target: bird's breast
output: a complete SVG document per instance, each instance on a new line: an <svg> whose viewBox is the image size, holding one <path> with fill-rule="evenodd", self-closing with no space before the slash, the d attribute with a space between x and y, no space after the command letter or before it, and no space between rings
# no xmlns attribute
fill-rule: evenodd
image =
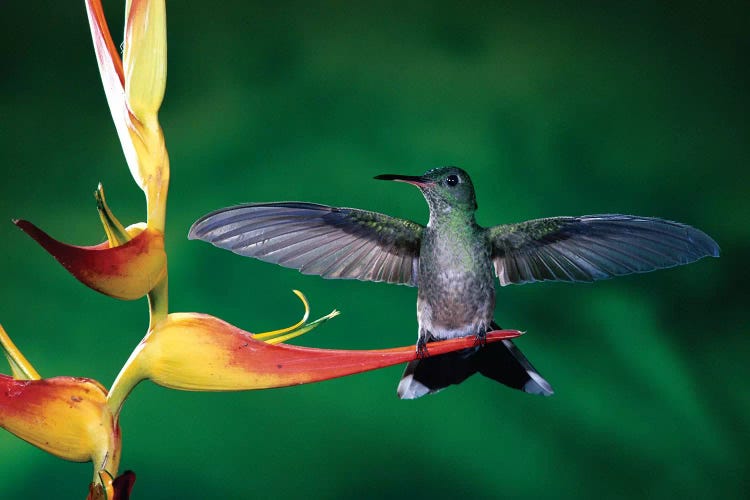
<svg viewBox="0 0 750 500"><path fill-rule="evenodd" d="M492 320L495 296L489 245L474 234L461 234L451 237L426 231L420 255L418 304L417 309L420 328L428 330L435 338L447 338L478 333L478 329L486 329Z"/></svg>

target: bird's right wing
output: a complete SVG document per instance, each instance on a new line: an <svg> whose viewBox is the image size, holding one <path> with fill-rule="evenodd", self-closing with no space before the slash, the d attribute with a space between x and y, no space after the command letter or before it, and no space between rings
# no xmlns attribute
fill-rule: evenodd
<svg viewBox="0 0 750 500"><path fill-rule="evenodd" d="M207 214L194 223L189 232L189 239L199 239L238 254L296 269L305 274L319 275L325 278L344 278L404 284L416 286L420 242L423 226L413 222L373 212L349 208L339 208L303 202L279 202L240 205L226 208Z"/></svg>
<svg viewBox="0 0 750 500"><path fill-rule="evenodd" d="M492 246L492 256L496 273L502 285L550 280L565 281L591 281L634 273L641 273L689 263L708 256L719 257L719 248L715 241L701 231L685 224L656 218L614 214L603 214L578 217L557 217L533 220L517 224L494 226L486 230Z"/></svg>

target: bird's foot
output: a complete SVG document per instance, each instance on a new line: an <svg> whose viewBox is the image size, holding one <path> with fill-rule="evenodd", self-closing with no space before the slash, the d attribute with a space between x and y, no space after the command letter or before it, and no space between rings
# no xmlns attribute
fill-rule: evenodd
<svg viewBox="0 0 750 500"><path fill-rule="evenodd" d="M430 356L427 347L427 341L422 338L420 338L417 343L416 348L416 354L418 359L424 359Z"/></svg>
<svg viewBox="0 0 750 500"><path fill-rule="evenodd" d="M486 332L482 332L475 335L474 347L475 346L484 347L487 343L486 336L487 338L487 336Z"/></svg>

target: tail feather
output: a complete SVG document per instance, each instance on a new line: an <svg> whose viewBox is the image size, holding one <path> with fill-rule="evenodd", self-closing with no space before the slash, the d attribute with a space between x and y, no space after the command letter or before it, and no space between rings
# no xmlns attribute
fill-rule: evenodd
<svg viewBox="0 0 750 500"><path fill-rule="evenodd" d="M397 392L400 399L414 399L430 393L434 393L449 385L460 383L477 371L473 361L478 347L474 347L448 354L428 357L408 363L398 387Z"/></svg>
<svg viewBox="0 0 750 500"><path fill-rule="evenodd" d="M502 383L510 387L518 389L528 393L548 396L554 393L550 384L542 377L516 345L511 340L504 340L496 344L490 344L478 352L475 365L478 372L487 377Z"/></svg>
<svg viewBox="0 0 750 500"><path fill-rule="evenodd" d="M467 378L477 372L510 387L529 393L548 396L554 394L551 386L538 372L511 340L504 341L475 347L452 353L412 361L407 365L397 390L400 399L415 399L428 394L434 393L450 385L461 383Z"/></svg>

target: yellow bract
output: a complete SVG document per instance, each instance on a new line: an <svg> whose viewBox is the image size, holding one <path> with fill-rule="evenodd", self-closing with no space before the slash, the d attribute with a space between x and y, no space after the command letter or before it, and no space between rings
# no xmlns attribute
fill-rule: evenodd
<svg viewBox="0 0 750 500"><path fill-rule="evenodd" d="M2 402L3 410L0 414L0 425L19 437L42 449L67 460L80 462L93 461L97 469L105 465L105 460L116 472L119 459L119 430L116 426L114 418L106 406L106 390L99 384L89 379L66 377L25 381L3 380L7 394Z"/></svg>
<svg viewBox="0 0 750 500"><path fill-rule="evenodd" d="M309 315L308 302L302 293L296 290L295 294L301 299L305 307L305 312L301 321L290 327L263 334L254 335L213 316L197 313L172 313L153 327L133 352L113 384L109 397L110 410L117 413L124 400L135 385L145 378L168 388L197 391L232 391L265 388L273 385L278 375L263 368L267 362L268 347L272 345L306 333L339 313L334 311L312 322L306 322Z"/></svg>
<svg viewBox="0 0 750 500"><path fill-rule="evenodd" d="M119 465L121 439L117 420L107 406L107 391L102 385L91 379L68 377L42 378L14 344L0 325L0 343L12 369L13 377L0 374L0 426L24 440L50 453L67 460L80 462L93 461L95 470L94 481L98 480L98 471L108 471L116 473Z"/></svg>

